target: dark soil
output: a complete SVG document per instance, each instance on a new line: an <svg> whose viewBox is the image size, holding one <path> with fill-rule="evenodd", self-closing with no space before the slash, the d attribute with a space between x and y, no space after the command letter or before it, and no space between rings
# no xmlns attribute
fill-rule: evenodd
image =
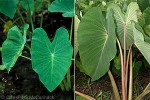
<svg viewBox="0 0 150 100"><path fill-rule="evenodd" d="M114 98L111 84L108 74L107 74L98 80L93 82L88 83L90 82L87 81L91 78L90 77L81 72L80 71L76 66L75 73L75 90L77 91L93 97L97 99L98 100L115 100ZM143 91L150 81L150 69L145 69L143 68L139 73L139 74L135 80L134 81L133 87L134 87L133 91L134 93L133 97L135 98L136 97ZM121 80L120 82L121 78L118 76L114 75L115 80L119 89L120 92L121 90ZM145 100L150 100L150 95L149 93L146 97L145 95ZM101 92L101 96L100 94L99 97L98 98L98 93L99 95ZM120 93L121 95L121 92Z"/></svg>

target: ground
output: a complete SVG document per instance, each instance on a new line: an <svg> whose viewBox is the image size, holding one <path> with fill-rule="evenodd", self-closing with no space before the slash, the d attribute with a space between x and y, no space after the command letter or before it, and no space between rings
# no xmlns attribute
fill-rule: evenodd
<svg viewBox="0 0 150 100"><path fill-rule="evenodd" d="M98 80L91 83L89 83L89 78L91 77L89 77L83 73L76 67L75 70L75 90L85 94L93 97L97 99L98 100L114 100L114 98L111 84L108 74L107 74ZM134 81L133 88L134 86L133 92L134 90L134 94L133 96L134 98L138 96L148 84L150 81L150 69L144 69L140 71L138 76L137 77ZM114 75L115 80L117 83L118 88L119 86L119 91L121 88L121 83L120 79L121 80L119 76ZM145 100L150 100L150 94L148 94L145 98ZM121 95L121 92L120 93Z"/></svg>

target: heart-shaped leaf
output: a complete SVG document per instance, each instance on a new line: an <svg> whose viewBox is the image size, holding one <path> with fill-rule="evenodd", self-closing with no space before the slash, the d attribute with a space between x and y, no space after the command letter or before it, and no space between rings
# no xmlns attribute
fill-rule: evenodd
<svg viewBox="0 0 150 100"><path fill-rule="evenodd" d="M133 44L134 39L133 38L133 34L131 22L132 20L136 22L137 22L137 10L139 10L138 4L135 2L131 2L128 6L127 11L124 16L124 14L123 14L120 8L117 4L112 4L111 3L110 8L112 8L114 12L114 16L117 24L117 31L119 39L121 43L122 48L124 48L124 31L126 35L126 46L128 50L128 46L129 47L132 42Z"/></svg>
<svg viewBox="0 0 150 100"><path fill-rule="evenodd" d="M63 14L62 13L63 17L73 17L74 15L74 0L55 0L55 2L54 0L50 6L49 4L48 11L53 12L62 12Z"/></svg>
<svg viewBox="0 0 150 100"><path fill-rule="evenodd" d="M55 38L54 39L52 43L50 41L47 36L45 31L41 28L36 28L33 33L32 42L31 53L33 70L38 73L40 80L50 92L54 90L61 82L64 78L65 75L71 64L72 57L73 51L73 49L69 40L69 38L67 30L63 28L59 28L56 32Z"/></svg>
<svg viewBox="0 0 150 100"><path fill-rule="evenodd" d="M18 0L0 0L0 12L9 17L10 17L12 20L14 16L16 11L16 7L18 2Z"/></svg>
<svg viewBox="0 0 150 100"><path fill-rule="evenodd" d="M26 32L29 26L28 25L27 23L24 27L24 34L22 35L18 27L16 26L12 27L8 32L7 38L4 42L2 46L2 58L3 64L6 68L8 71L9 72L16 62L18 58L21 54L23 49L26 42Z"/></svg>
<svg viewBox="0 0 150 100"><path fill-rule="evenodd" d="M108 10L106 21L105 20L104 16L103 16L100 8L96 7L95 7L91 9L83 16L79 25L78 31L77 38L79 45L79 52L81 59L81 61L85 70L85 73L89 75L92 79L92 81L96 80L103 76L109 69L110 61L115 57L116 51L116 43L115 28L113 16L112 17L113 12L110 10Z"/></svg>

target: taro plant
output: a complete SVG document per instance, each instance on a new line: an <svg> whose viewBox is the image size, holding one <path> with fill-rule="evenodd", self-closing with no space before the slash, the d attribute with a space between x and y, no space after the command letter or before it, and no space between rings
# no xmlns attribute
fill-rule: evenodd
<svg viewBox="0 0 150 100"><path fill-rule="evenodd" d="M1 49L0 50L2 53L2 60L3 66L7 69L8 73L9 73L14 66L18 58L23 57L29 60L31 60L33 69L38 75L40 80L48 90L48 91L52 92L55 88L61 84L61 88L65 91L65 89L69 91L71 89L70 76L70 71L69 67L71 66L73 52L73 48L71 44L72 34L72 29L70 32L70 37L68 31L68 30L61 26L58 30L57 28L54 38L51 42L47 35L47 34L43 28L42 29L43 20L43 10L44 6L43 3L47 1L41 0L0 0L0 12L4 14L6 16L12 19L15 18L15 14L16 12L20 19L21 17L21 22L22 24L18 26L14 25L9 29L7 34L7 38L2 45ZM47 2L46 4L48 3L48 11L53 12L62 12L64 17L73 17L74 15L74 1L72 0L56 0L49 4L51 2ZM36 12L36 11L42 13L41 15L40 24L39 28L35 27L35 26L33 22L34 17L33 17ZM29 50L31 55L31 58L28 57L23 55L24 46L25 48L26 46ZM65 76L68 71L67 78L67 82L63 82L63 86L61 83ZM20 10L21 7L22 8L23 12L24 10L27 17L27 19L23 16ZM29 38L27 42L27 36L32 38ZM71 30L72 28L74 26L71 26ZM30 45L30 41L31 43L31 48Z"/></svg>
<svg viewBox="0 0 150 100"><path fill-rule="evenodd" d="M117 55L120 59L121 73L122 98L122 100L132 100L132 94L133 72L133 47L136 47L141 53L145 58L150 65L150 46L149 42L145 41L150 39L145 33L140 25L141 24L139 21L139 16L143 16L143 12L140 11L139 6L136 2L124 2L123 5L124 6L120 5L120 2L115 0L114 2L109 2L108 5L104 5L107 9L106 11L104 10L100 7L91 7L84 15L81 19L77 32L77 38L79 53L82 64L82 69L85 73L91 77L91 81L93 81L97 80L103 76L108 72L113 88L113 91L115 95L115 100L121 100L117 86L110 70L109 71L110 66L110 62L114 59L118 51L119 51L119 55ZM141 100L144 96L150 92L150 83L145 89L142 94L138 96L136 100ZM145 14L148 16L148 13ZM148 31L147 27L146 30Z"/></svg>

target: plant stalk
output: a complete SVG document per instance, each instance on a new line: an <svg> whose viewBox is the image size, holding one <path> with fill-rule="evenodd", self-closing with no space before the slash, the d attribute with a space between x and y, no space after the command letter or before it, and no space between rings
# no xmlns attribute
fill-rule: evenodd
<svg viewBox="0 0 150 100"><path fill-rule="evenodd" d="M6 22L7 21L3 20L0 16L0 20L5 24Z"/></svg>
<svg viewBox="0 0 150 100"><path fill-rule="evenodd" d="M31 22L32 33L34 31L34 27L32 18L31 11L28 0L26 0L28 5L30 18Z"/></svg>
<svg viewBox="0 0 150 100"><path fill-rule="evenodd" d="M132 91L133 79L133 72L132 59L132 51L131 49L130 58L130 73L129 86L129 95L128 100L132 100Z"/></svg>
<svg viewBox="0 0 150 100"><path fill-rule="evenodd" d="M18 7L17 8L18 14L19 14L22 20L23 24L25 24L25 21Z"/></svg>
<svg viewBox="0 0 150 100"><path fill-rule="evenodd" d="M2 51L2 47L0 47L0 51Z"/></svg>
<svg viewBox="0 0 150 100"><path fill-rule="evenodd" d="M124 76L127 76L125 75L129 73L126 73L126 67L125 69L126 65L126 22L124 25L124 65L123 70ZM127 100L127 89L126 85L127 87L126 83L125 84L124 89L125 87L125 93L123 99L123 100ZM126 82L126 77L125 79L124 77L124 81L122 82Z"/></svg>
<svg viewBox="0 0 150 100"><path fill-rule="evenodd" d="M27 59L30 60L32 59L25 56L21 55L19 56Z"/></svg>
<svg viewBox="0 0 150 100"><path fill-rule="evenodd" d="M129 51L127 56L126 67L126 73L128 73L128 65L130 57L130 54L132 49L133 43L132 43L129 48ZM128 74L126 74L125 79L126 77L125 82L126 88L127 86L128 82L127 84L128 80Z"/></svg>
<svg viewBox="0 0 150 100"><path fill-rule="evenodd" d="M124 65L123 54L120 42L119 41L117 37L117 43L119 47L120 54L121 58L121 74L122 88L122 96L123 100L126 100L125 97L126 99L125 94L125 84L124 79L125 81L124 77L125 79L124 74Z"/></svg>
<svg viewBox="0 0 150 100"><path fill-rule="evenodd" d="M70 90L71 88L71 82L70 73L70 69L69 67L67 74L67 85ZM70 43L72 40L72 36L73 24L73 17L72 19L71 25L70 38Z"/></svg>
<svg viewBox="0 0 150 100"><path fill-rule="evenodd" d="M118 89L116 83L112 74L110 70L109 69L108 74L113 88L113 91L115 96L115 100L121 100L120 97Z"/></svg>
<svg viewBox="0 0 150 100"><path fill-rule="evenodd" d="M87 100L97 100L92 97L85 94L81 93L77 91L75 91L75 95L76 94L80 96L83 97Z"/></svg>
<svg viewBox="0 0 150 100"><path fill-rule="evenodd" d="M42 15L41 16L40 27L42 27L43 21L43 8L41 8L41 11ZM43 1L42 4L43 6Z"/></svg>

